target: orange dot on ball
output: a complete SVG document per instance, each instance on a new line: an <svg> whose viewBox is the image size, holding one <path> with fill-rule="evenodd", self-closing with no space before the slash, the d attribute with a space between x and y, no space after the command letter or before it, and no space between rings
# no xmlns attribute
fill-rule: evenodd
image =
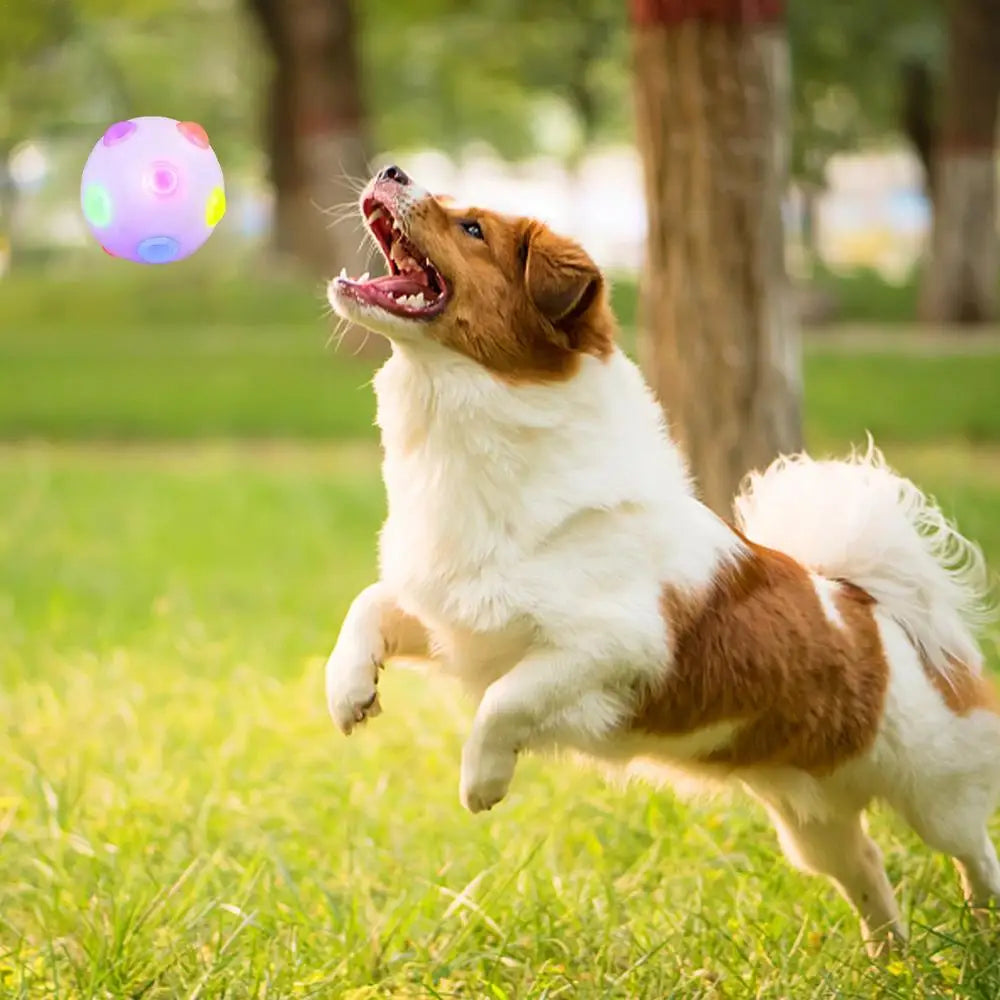
<svg viewBox="0 0 1000 1000"><path fill-rule="evenodd" d="M198 147L207 149L210 145L207 133L201 125L195 122L188 121L178 122L177 128L187 139Z"/></svg>

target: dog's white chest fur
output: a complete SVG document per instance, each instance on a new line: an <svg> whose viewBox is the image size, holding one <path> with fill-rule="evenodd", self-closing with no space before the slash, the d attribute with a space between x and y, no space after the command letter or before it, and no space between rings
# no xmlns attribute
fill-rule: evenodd
<svg viewBox="0 0 1000 1000"><path fill-rule="evenodd" d="M389 513L380 538L381 576L402 608L427 624L445 660L478 689L516 662L530 645L575 646L592 629L603 629L602 643L615 634L632 636L632 645L621 654L663 663L665 640L657 599L663 579L707 580L732 536L709 526L694 547L677 528L692 518L708 521L705 510L691 498L681 460L664 432L661 414L631 363L619 354L608 363L597 361L563 386L501 385L489 373L457 356L426 358L414 351L397 352L376 378ZM616 630L616 619L629 624Z"/></svg>
<svg viewBox="0 0 1000 1000"><path fill-rule="evenodd" d="M423 381L419 368L392 360L380 374L376 384L392 383L390 391L380 394L379 418L385 451L383 470L390 510L380 538L381 574L411 612L437 625L486 632L502 629L525 611L512 577L524 572L527 551L525 524L512 521L506 512L520 508L524 458L518 455L519 442L499 440L485 429L471 406L444 397L440 385Z"/></svg>

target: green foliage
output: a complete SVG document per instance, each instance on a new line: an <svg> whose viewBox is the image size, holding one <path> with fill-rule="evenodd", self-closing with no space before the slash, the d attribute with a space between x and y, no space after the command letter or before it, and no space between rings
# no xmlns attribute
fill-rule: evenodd
<svg viewBox="0 0 1000 1000"><path fill-rule="evenodd" d="M115 119L150 113L195 120L205 125L217 150L230 162L244 158L252 147L261 59L253 44L249 27L235 12L232 0L208 3L167 0L10 0L12 31L8 32L7 9L0 45L0 151L33 136L85 135L94 141L102 128Z"/></svg>
<svg viewBox="0 0 1000 1000"><path fill-rule="evenodd" d="M479 0L472 4L454 0L367 0L357 4L367 104L380 149L433 145L453 153L475 139L488 141L504 156L515 158L543 150L571 162L592 142L627 138L632 128L628 6L620 0ZM200 120L223 145L228 159L249 155L256 142L264 56L239 0L8 0L0 43L0 148L39 131L92 130L119 116L154 112ZM892 0L887 4L845 4L835 0L790 0L788 26L793 65L793 172L816 182L831 153L877 142L896 131L900 63L911 56L938 63L943 34L942 11L936 0Z"/></svg>
<svg viewBox="0 0 1000 1000"><path fill-rule="evenodd" d="M630 100L625 6L618 0L595 0L583 6L567 0L484 0L474 5L451 0L414 4L375 0L361 6L367 87L381 145L394 148L429 145L453 151L474 140L489 141L503 156L520 157L546 146L544 106L556 100L572 122L573 132L552 151L571 159L595 140L621 136L627 131Z"/></svg>
<svg viewBox="0 0 1000 1000"><path fill-rule="evenodd" d="M471 139L487 139L504 155L517 156L538 148L545 99L557 98L571 118L576 132L565 147L570 159L592 141L627 137L632 129L628 6L618 0L597 0L583 5L569 0L483 0L473 5L446 0L420 5L373 0L364 6L368 82L380 138L385 145L433 144L452 151ZM904 62L915 58L936 69L943 55L944 15L938 0L893 0L886 4L845 4L837 0L791 0L788 6L788 31L793 69L792 89L793 175L818 184L831 154L880 143L899 132L900 71Z"/></svg>
<svg viewBox="0 0 1000 1000"><path fill-rule="evenodd" d="M38 92L31 84L35 65L44 53L65 42L72 32L72 22L60 0L16 0L5 10L0 39L0 156L4 155L15 139L22 137L32 119L24 106L27 101L34 103ZM43 101L47 103L51 98L47 94Z"/></svg>
<svg viewBox="0 0 1000 1000"><path fill-rule="evenodd" d="M446 0L420 6L375 0L363 7L369 88L382 142L393 145L429 143L451 150L472 139L486 139L507 156L522 155L539 145L532 131L543 99L557 97L576 125L575 146L570 142L571 156L592 141L628 136L631 123L630 53L627 5L617 0L598 0L583 5L569 0L482 0L474 6ZM793 67L793 173L817 182L831 154L876 143L899 131L899 73L903 61L916 58L936 66L942 55L943 13L937 0L893 0L888 4L845 4L836 0L792 0L788 7L788 29Z"/></svg>
<svg viewBox="0 0 1000 1000"><path fill-rule="evenodd" d="M832 154L878 144L891 134L898 137L900 125L901 68L906 60L918 60L936 68L943 56L944 12L939 0L886 0L880 3L845 3L840 0L790 0L787 9L793 80L792 103L792 171L795 176L821 185L825 164Z"/></svg>
<svg viewBox="0 0 1000 1000"><path fill-rule="evenodd" d="M473 138L494 142L501 154L516 158L531 149L532 143L527 97L515 80L500 72L482 54L491 52L491 26L466 12L451 14L439 21L426 12L421 16L404 18L395 3L375 4L366 9L363 37L363 60L368 103L375 113L375 130L378 146L392 148L434 146L451 151Z"/></svg>
<svg viewBox="0 0 1000 1000"><path fill-rule="evenodd" d="M33 0L33 2L15 2L7 6L4 11L3 30L0 34L0 82L7 83L19 61L33 57L47 48L64 40L72 32L72 12L62 0Z"/></svg>

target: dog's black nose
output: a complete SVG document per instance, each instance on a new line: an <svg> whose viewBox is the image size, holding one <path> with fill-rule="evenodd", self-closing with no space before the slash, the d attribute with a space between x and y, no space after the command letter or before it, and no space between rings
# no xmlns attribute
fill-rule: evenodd
<svg viewBox="0 0 1000 1000"><path fill-rule="evenodd" d="M395 165L389 165L380 171L377 179L380 181L392 181L404 186L410 184L410 178L402 169Z"/></svg>

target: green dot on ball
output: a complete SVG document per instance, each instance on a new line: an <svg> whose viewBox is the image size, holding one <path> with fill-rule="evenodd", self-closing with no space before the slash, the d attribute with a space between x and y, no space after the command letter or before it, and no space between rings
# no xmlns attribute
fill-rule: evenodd
<svg viewBox="0 0 1000 1000"><path fill-rule="evenodd" d="M88 222L95 227L102 228L107 226L111 223L113 212L112 200L109 193L101 184L92 183L85 189L83 201L83 212Z"/></svg>

